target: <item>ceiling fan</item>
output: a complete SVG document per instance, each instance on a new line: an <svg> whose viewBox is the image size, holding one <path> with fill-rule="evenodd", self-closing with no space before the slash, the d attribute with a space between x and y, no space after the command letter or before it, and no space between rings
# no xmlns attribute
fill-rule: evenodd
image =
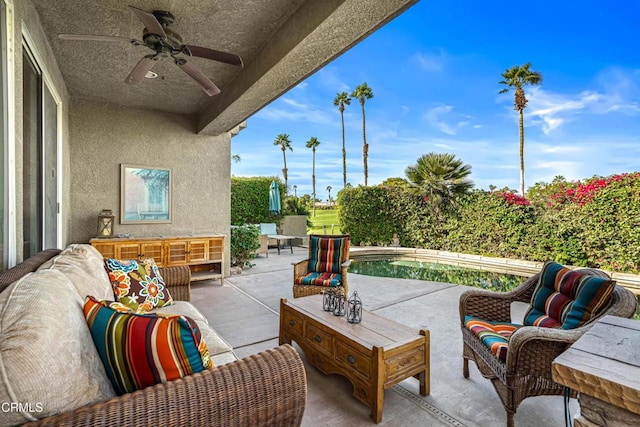
<svg viewBox="0 0 640 427"><path fill-rule="evenodd" d="M118 42L127 42L136 46L145 46L155 52L144 56L136 65L124 81L136 85L140 84L146 75L160 59L171 57L176 65L191 78L210 96L219 94L220 90L202 71L182 55L204 58L242 67L243 63L241 58L237 55L199 46L184 44L180 35L169 29L176 19L170 12L160 10L147 12L132 6L128 6L144 25L142 41L124 37L97 35L67 34L59 34L59 38L65 40L80 40Z"/></svg>

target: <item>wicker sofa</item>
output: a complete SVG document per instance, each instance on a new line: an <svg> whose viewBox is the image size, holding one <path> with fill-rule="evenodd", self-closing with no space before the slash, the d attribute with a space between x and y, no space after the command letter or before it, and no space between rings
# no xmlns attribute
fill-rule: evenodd
<svg viewBox="0 0 640 427"><path fill-rule="evenodd" d="M285 345L239 360L228 346L190 303L190 273L188 267L175 267L160 269L175 303L160 310L175 314L186 314L196 321L209 348L216 367L186 377L119 396L115 394L91 338L82 311L85 294L96 293L95 298L113 297L110 284L103 267L101 255L89 245L72 245L64 250L47 250L0 274L0 425L14 425L26 423L30 425L97 426L139 426L150 425L197 426L300 425L306 402L306 376L300 357L292 347Z"/></svg>

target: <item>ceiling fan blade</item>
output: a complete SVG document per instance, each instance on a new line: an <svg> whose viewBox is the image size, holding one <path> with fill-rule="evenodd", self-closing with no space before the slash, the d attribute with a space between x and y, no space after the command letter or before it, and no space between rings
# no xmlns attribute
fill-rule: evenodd
<svg viewBox="0 0 640 427"><path fill-rule="evenodd" d="M239 66L243 67L243 63L241 58L237 55L203 47L191 45L183 45L182 52L187 55L192 56L204 58Z"/></svg>
<svg viewBox="0 0 640 427"><path fill-rule="evenodd" d="M58 37L63 40L93 41L118 42L126 42L130 43L134 45L145 45L142 41L130 38L113 36L95 35L71 34L59 34Z"/></svg>
<svg viewBox="0 0 640 427"><path fill-rule="evenodd" d="M155 34L161 36L162 38L166 38L166 34L162 26L153 14L142 10L132 6L129 6L130 8L142 22L149 33Z"/></svg>
<svg viewBox="0 0 640 427"><path fill-rule="evenodd" d="M219 88L198 68L194 65L183 58L175 58L175 64L181 68L184 72L197 82L200 87L210 96L218 95L221 92Z"/></svg>
<svg viewBox="0 0 640 427"><path fill-rule="evenodd" d="M147 55L140 60L133 69L130 73L125 80L125 82L135 85L137 85L141 83L148 71L150 71L159 59L157 55Z"/></svg>

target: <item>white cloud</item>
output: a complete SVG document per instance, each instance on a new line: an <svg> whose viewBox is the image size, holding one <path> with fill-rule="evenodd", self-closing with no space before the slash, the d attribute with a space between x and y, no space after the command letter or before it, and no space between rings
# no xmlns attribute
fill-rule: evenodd
<svg viewBox="0 0 640 427"><path fill-rule="evenodd" d="M444 70L448 61L447 60L447 56L444 50L440 49L438 53L430 53L418 52L412 56L412 61L416 62L421 69L428 72L439 72Z"/></svg>
<svg viewBox="0 0 640 427"><path fill-rule="evenodd" d="M598 89L584 90L577 93L560 93L546 90L540 87L534 87L526 89L526 95L529 100L526 113L532 120L532 124L541 126L544 134L548 135L562 126L575 120L578 115L604 115L612 113L619 113L632 116L640 114L640 105L636 100L640 95L640 70L629 71L618 68L611 68L601 72L596 79Z"/></svg>
<svg viewBox="0 0 640 427"><path fill-rule="evenodd" d="M336 92L345 92L350 93L350 87L340 78L338 68L330 66L326 66L318 72L318 76L321 84Z"/></svg>
<svg viewBox="0 0 640 427"><path fill-rule="evenodd" d="M456 135L458 130L463 127L469 126L471 123L467 120L464 119L456 121L452 124L444 120L441 116L450 116L450 114L453 110L453 106L449 105L441 105L430 109L425 112L423 117L427 122L429 124L443 133L450 135ZM453 114L454 118L468 118L471 116L457 114Z"/></svg>
<svg viewBox="0 0 640 427"><path fill-rule="evenodd" d="M304 90L308 87L308 83L304 81L301 82L292 89Z"/></svg>
<svg viewBox="0 0 640 427"><path fill-rule="evenodd" d="M331 114L326 109L299 102L290 97L282 97L266 108L256 113L255 117L271 121L280 121L285 122L289 121L300 122L307 122L326 125L331 124L335 124L335 121Z"/></svg>

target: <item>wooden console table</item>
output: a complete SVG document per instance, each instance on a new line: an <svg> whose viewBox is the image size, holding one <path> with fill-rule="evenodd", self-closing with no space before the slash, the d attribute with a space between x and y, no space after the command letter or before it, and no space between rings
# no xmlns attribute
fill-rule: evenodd
<svg viewBox="0 0 640 427"><path fill-rule="evenodd" d="M606 316L599 320L580 338L564 352L553 361L552 368L552 376L554 381L579 392L580 414L575 417L574 423L575 427L584 427L622 425L640 425L640 321L613 316Z"/></svg>
<svg viewBox="0 0 640 427"><path fill-rule="evenodd" d="M205 236L126 238L95 238L90 240L90 244L96 248L105 258L130 259L141 260L147 258L153 258L160 267L166 266L187 265L191 268L191 281L214 279L219 279L222 283L224 275L224 235L207 235Z"/></svg>
<svg viewBox="0 0 640 427"><path fill-rule="evenodd" d="M304 352L308 360L324 374L338 374L348 378L354 387L353 395L371 408L371 418L376 424L382 420L384 390L412 376L416 377L420 383L420 394L424 396L430 393L430 371L429 330L416 330L365 310L360 324L349 324L345 317L339 317L321 309L323 295L314 295L289 301L283 298L280 305L280 323L279 344L295 341Z"/></svg>

